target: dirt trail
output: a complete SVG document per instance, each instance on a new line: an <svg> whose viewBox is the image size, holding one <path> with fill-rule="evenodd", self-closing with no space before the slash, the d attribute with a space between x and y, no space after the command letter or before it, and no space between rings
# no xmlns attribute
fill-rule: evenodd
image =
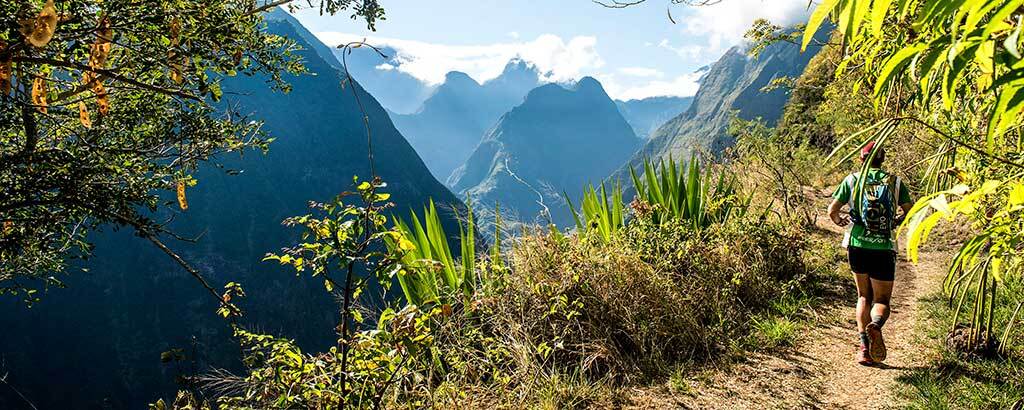
<svg viewBox="0 0 1024 410"><path fill-rule="evenodd" d="M891 316L884 329L889 356L883 365L872 367L859 366L854 359L858 344L854 314L855 292L848 288L836 293L842 294L832 307L819 310L817 323L803 331L794 348L771 354L751 353L741 363L722 369L710 370L688 382L688 389L662 387L659 391L635 391L630 400L632 408L761 409L765 408L836 409L873 409L898 407L897 377L928 364L932 350L920 344L917 334L919 314L919 300L937 289L944 274L943 257L938 253L922 253L918 266L905 260L901 252L893 295ZM842 230L824 220L819 227L835 233L837 247Z"/></svg>
<svg viewBox="0 0 1024 410"><path fill-rule="evenodd" d="M896 378L904 373L927 365L931 349L919 344L915 333L918 325L920 299L935 291L944 274L941 254L922 253L919 264L915 265L901 256L898 266L891 307L891 316L884 330L889 355L885 363L876 367L860 366L853 361L857 346L856 335L855 311L852 299L847 306L835 308L842 322L816 328L801 349L805 354L819 362L819 370L823 371L818 406L824 408L857 409L887 407L897 405L897 400L893 395L896 390Z"/></svg>

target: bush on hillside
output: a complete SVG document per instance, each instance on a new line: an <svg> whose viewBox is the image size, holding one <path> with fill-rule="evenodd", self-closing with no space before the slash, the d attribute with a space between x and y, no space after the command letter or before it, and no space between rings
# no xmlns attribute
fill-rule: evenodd
<svg viewBox="0 0 1024 410"><path fill-rule="evenodd" d="M634 220L609 243L586 236L574 236L559 240L547 234L524 237L511 251L511 269L504 288L485 300L485 308L503 321L502 333L522 336L526 345L535 346L545 367L563 371L578 371L585 375L622 380L656 374L674 362L705 358L725 348L748 327L750 317L788 289L788 285L809 273L802 254L808 249L799 232L782 225L736 221L699 230L684 221L654 224L642 217Z"/></svg>

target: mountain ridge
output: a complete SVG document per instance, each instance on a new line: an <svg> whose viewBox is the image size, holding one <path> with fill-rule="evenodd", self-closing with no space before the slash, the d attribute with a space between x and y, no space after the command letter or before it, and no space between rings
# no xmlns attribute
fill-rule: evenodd
<svg viewBox="0 0 1024 410"><path fill-rule="evenodd" d="M656 96L641 99L615 100L625 119L630 123L638 137L646 139L663 124L688 108L693 100L693 96L678 97L674 96Z"/></svg>
<svg viewBox="0 0 1024 410"><path fill-rule="evenodd" d="M569 223L570 215L561 197L563 192L578 193L586 183L596 183L627 160L639 145L639 140L601 84L593 77L585 77L573 84L547 84L530 91L522 103L506 113L481 141L465 164L452 173L448 184L462 195L471 198L477 209L493 209L496 203L526 221L539 217L563 226Z"/></svg>
<svg viewBox="0 0 1024 410"><path fill-rule="evenodd" d="M535 66L520 59L512 59L506 65L501 75L481 84L465 73L454 71L447 73L444 82L436 88L419 109L411 114L398 114L392 116L396 126L407 138L423 159L435 177L443 181L448 179L453 170L464 163L485 133L496 123L500 116L522 101L528 92L541 84L541 74Z"/></svg>
<svg viewBox="0 0 1024 410"><path fill-rule="evenodd" d="M815 35L820 41L808 47L807 52L801 52L798 45L785 42L778 42L767 47L756 57L747 55L746 47L736 46L731 48L718 60L710 66L702 77L700 86L688 108L659 127L626 166L612 174L611 179L629 181L629 166L638 167L645 158L659 159L671 155L677 158L687 158L694 152L705 152L716 156L735 143L734 138L726 133L734 112L739 118L748 120L759 119L772 126L778 121L788 100L788 90L781 88L765 90L776 78L800 76L810 60L826 42L829 30L824 28Z"/></svg>

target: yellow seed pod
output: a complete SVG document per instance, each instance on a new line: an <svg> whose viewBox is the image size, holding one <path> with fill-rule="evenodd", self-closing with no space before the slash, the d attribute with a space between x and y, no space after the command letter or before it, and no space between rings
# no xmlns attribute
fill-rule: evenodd
<svg viewBox="0 0 1024 410"><path fill-rule="evenodd" d="M90 50L90 68L104 68L112 46L113 32L108 17L102 17L95 32L96 40Z"/></svg>
<svg viewBox="0 0 1024 410"><path fill-rule="evenodd" d="M91 128L92 126L88 110L84 102L80 101L78 105L79 111L79 115L81 124L86 128Z"/></svg>
<svg viewBox="0 0 1024 410"><path fill-rule="evenodd" d="M37 17L33 20L22 21L22 34L25 36L29 43L38 48L45 47L52 38L55 31L58 20L58 16L54 5L53 0L48 0Z"/></svg>
<svg viewBox="0 0 1024 410"><path fill-rule="evenodd" d="M95 73L91 71L84 71L83 73L82 84L91 87L89 88L93 87L93 82L96 81Z"/></svg>
<svg viewBox="0 0 1024 410"><path fill-rule="evenodd" d="M47 114L47 100L46 81L44 77L38 74L33 80L32 91L31 95L33 103L41 113Z"/></svg>
<svg viewBox="0 0 1024 410"><path fill-rule="evenodd" d="M178 45L179 41L178 37L179 37L181 26L180 20L177 16L173 16L169 24L169 37L171 46L174 47Z"/></svg>
<svg viewBox="0 0 1024 410"><path fill-rule="evenodd" d="M183 80L181 64L171 63L171 69L170 76L173 81L179 84L183 83Z"/></svg>
<svg viewBox="0 0 1024 410"><path fill-rule="evenodd" d="M170 68L170 76L173 81L180 84L185 80L182 73L183 67L183 59L179 58L176 48L180 43L179 37L181 28L181 24L179 18L176 16L171 19L169 27L169 33L170 49L168 49L167 54L168 65Z"/></svg>
<svg viewBox="0 0 1024 410"><path fill-rule="evenodd" d="M182 210L188 210L188 205L185 192L185 185L184 181L177 181L177 198L179 206Z"/></svg>
<svg viewBox="0 0 1024 410"><path fill-rule="evenodd" d="M100 116L104 116L109 114L109 110L110 104L108 95L102 83L98 80L94 80L91 87L97 99L98 109Z"/></svg>
<svg viewBox="0 0 1024 410"><path fill-rule="evenodd" d="M9 95L11 90L12 66L12 62L9 58L2 61L0 61L0 92L3 95Z"/></svg>

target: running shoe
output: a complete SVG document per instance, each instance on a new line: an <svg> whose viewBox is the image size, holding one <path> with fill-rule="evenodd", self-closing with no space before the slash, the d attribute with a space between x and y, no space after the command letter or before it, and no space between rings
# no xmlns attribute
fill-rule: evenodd
<svg viewBox="0 0 1024 410"><path fill-rule="evenodd" d="M861 346L858 352L857 357L857 361L860 365L869 366L875 363L874 362L870 354L868 347L864 346Z"/></svg>
<svg viewBox="0 0 1024 410"><path fill-rule="evenodd" d="M875 361L882 362L886 359L887 353L881 329L876 323L871 323L866 326L866 330L870 341L870 345L869 353L871 358Z"/></svg>

